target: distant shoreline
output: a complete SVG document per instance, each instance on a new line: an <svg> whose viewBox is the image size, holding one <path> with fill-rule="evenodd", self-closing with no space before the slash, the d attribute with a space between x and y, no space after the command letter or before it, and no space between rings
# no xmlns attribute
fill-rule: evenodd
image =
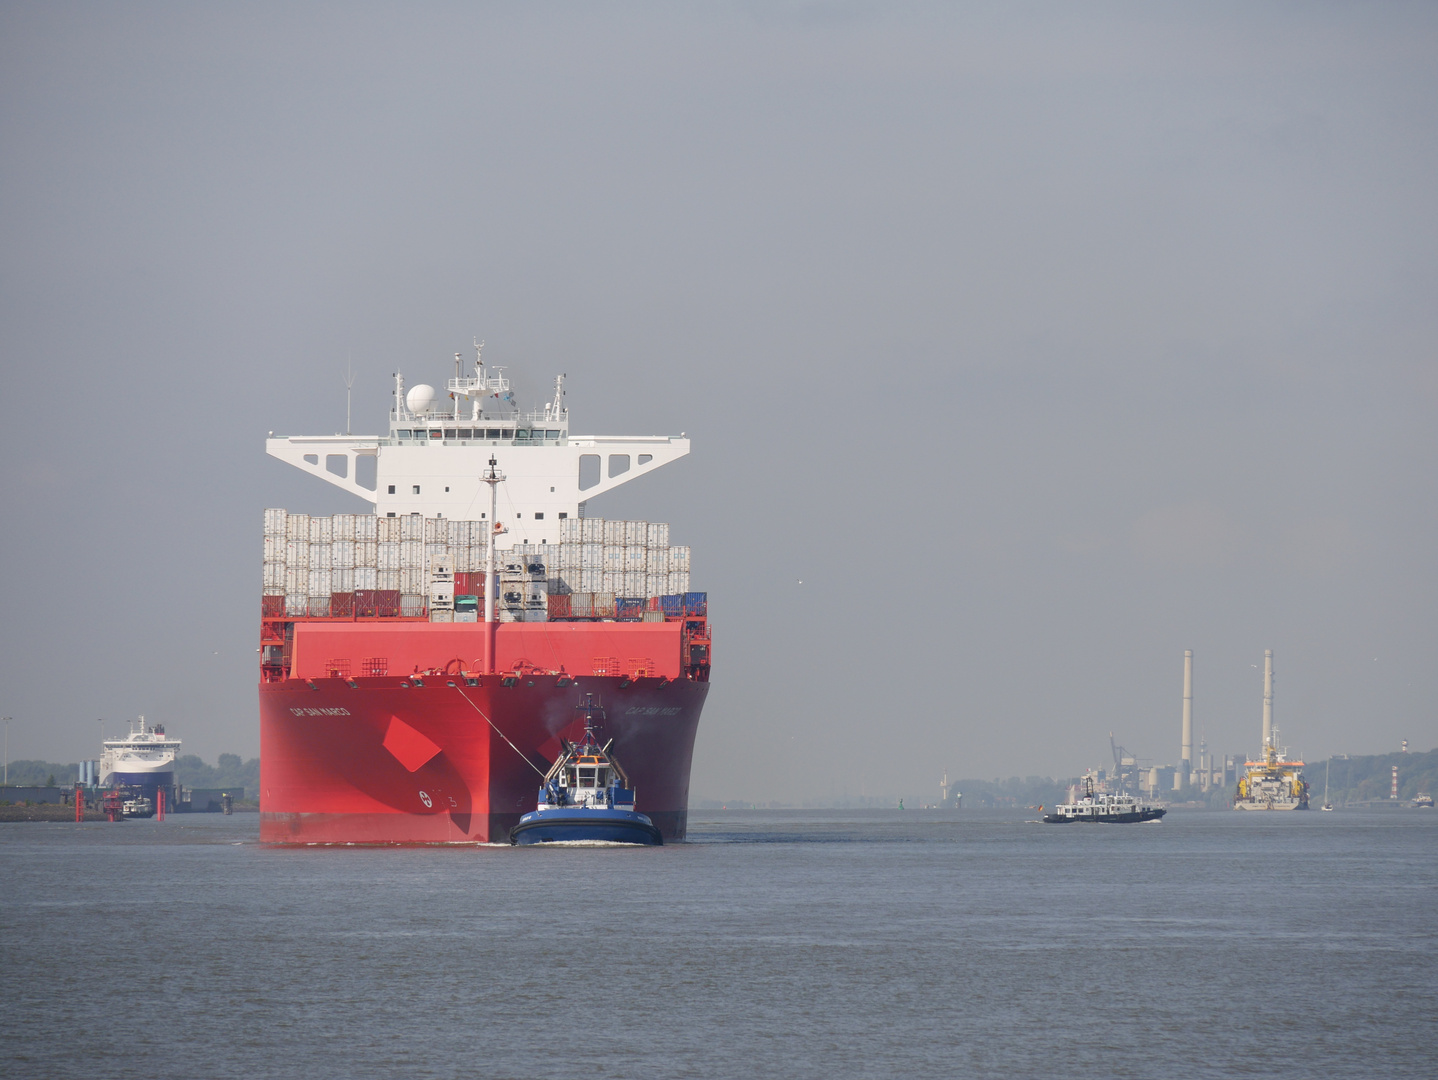
<svg viewBox="0 0 1438 1080"><path fill-rule="evenodd" d="M52 803L27 806L19 805L0 806L0 823L55 822L75 822L75 811L73 805ZM106 822L108 818L102 809L86 807L83 822ZM233 806L233 813L258 813L259 807L253 804ZM184 818L206 816L222 816L217 814L192 814L188 812L178 813L171 811L166 818Z"/></svg>

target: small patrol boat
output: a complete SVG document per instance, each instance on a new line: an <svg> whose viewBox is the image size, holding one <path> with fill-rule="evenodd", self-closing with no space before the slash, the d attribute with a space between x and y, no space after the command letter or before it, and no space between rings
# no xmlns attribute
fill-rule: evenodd
<svg viewBox="0 0 1438 1080"><path fill-rule="evenodd" d="M1166 808L1140 803L1132 796L1124 794L1095 793L1092 775L1085 775L1084 780L1084 796L1074 802L1055 805L1054 812L1043 817L1044 823L1064 823L1079 822L1102 823L1134 823L1159 820L1166 814Z"/></svg>
<svg viewBox="0 0 1438 1080"><path fill-rule="evenodd" d="M595 724L603 727L604 709L589 695L575 708L584 721L583 735L577 744L561 739L562 754L546 775L538 793L537 810L523 815L510 832L511 845L588 842L640 845L663 845L662 835L649 817L635 810L635 791L622 767L610 751L612 738L601 746Z"/></svg>

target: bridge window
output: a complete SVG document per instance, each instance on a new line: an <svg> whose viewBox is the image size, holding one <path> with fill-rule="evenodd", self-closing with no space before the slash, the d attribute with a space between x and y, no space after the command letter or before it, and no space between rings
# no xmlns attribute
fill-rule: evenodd
<svg viewBox="0 0 1438 1080"><path fill-rule="evenodd" d="M485 429L484 438L492 440L497 440L502 438L502 431L498 429Z"/></svg>
<svg viewBox="0 0 1438 1080"><path fill-rule="evenodd" d="M550 440L557 440L560 436L560 432L557 430L547 430L545 433L545 437Z"/></svg>
<svg viewBox="0 0 1438 1080"><path fill-rule="evenodd" d="M472 438L473 434L472 429L458 429L458 438L462 440L467 440Z"/></svg>
<svg viewBox="0 0 1438 1080"><path fill-rule="evenodd" d="M533 515L536 520L541 520L545 517L543 512L538 512Z"/></svg>
<svg viewBox="0 0 1438 1080"><path fill-rule="evenodd" d="M444 429L444 437L448 439L454 439L457 435L456 429Z"/></svg>
<svg viewBox="0 0 1438 1080"><path fill-rule="evenodd" d="M396 486L392 484L388 486L388 494L392 495L396 494Z"/></svg>
<svg viewBox="0 0 1438 1080"><path fill-rule="evenodd" d="M585 490L597 485L600 481L600 455L594 454L582 454L579 458L579 478L578 485L580 490Z"/></svg>
<svg viewBox="0 0 1438 1080"><path fill-rule="evenodd" d="M413 433L411 429L398 429L395 436L399 439L409 439L413 437Z"/></svg>
<svg viewBox="0 0 1438 1080"><path fill-rule="evenodd" d="M430 439L442 439L443 431L438 429L431 429L429 432Z"/></svg>

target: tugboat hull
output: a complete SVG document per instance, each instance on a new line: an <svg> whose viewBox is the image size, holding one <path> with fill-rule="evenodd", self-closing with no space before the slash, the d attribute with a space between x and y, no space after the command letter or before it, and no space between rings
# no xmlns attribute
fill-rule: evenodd
<svg viewBox="0 0 1438 1080"><path fill-rule="evenodd" d="M651 846L663 845L663 836L647 816L636 812L604 809L576 808L538 811L525 815L510 833L510 844L515 845L573 842L596 842Z"/></svg>

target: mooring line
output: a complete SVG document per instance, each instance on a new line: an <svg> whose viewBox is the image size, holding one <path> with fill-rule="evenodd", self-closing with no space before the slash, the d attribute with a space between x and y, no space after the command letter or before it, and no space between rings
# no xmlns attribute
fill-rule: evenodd
<svg viewBox="0 0 1438 1080"><path fill-rule="evenodd" d="M455 688L460 694L479 714L491 728L498 735L533 769L540 775L541 779L547 779L547 774L539 769L494 723L475 703L464 694L462 689L457 686Z"/></svg>

